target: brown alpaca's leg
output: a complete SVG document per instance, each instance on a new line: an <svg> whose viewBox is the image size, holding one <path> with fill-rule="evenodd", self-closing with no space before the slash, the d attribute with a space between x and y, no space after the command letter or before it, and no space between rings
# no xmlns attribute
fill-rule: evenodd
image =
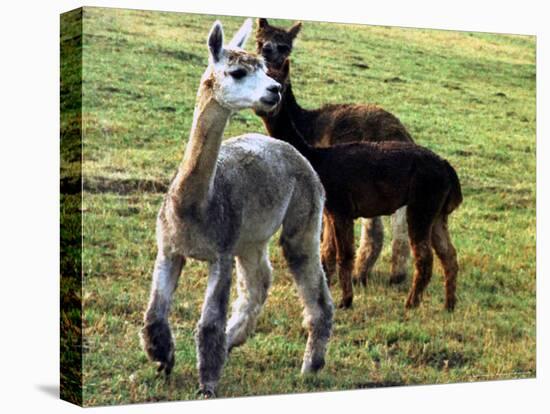
<svg viewBox="0 0 550 414"><path fill-rule="evenodd" d="M334 229L334 233L336 237L336 257L340 284L342 291L342 299L339 305L340 308L349 308L352 306L353 298L352 276L354 253L354 246L353 219L334 215L333 219Z"/></svg>
<svg viewBox="0 0 550 414"><path fill-rule="evenodd" d="M410 254L410 250L408 237L406 211L406 205L397 210L392 216L392 258L390 284L397 284L401 283L406 279L408 262Z"/></svg>
<svg viewBox="0 0 550 414"><path fill-rule="evenodd" d="M440 204L432 194L432 196L419 197L421 202L415 202L408 205L407 212L407 218L409 237L414 259L415 270L411 288L406 303L406 308L410 308L418 306L421 300L422 294L429 282L432 274L433 261L433 257L431 241L431 231L433 222Z"/></svg>
<svg viewBox="0 0 550 414"><path fill-rule="evenodd" d="M382 249L384 236L383 231L383 226L381 217L377 217L370 219L363 219L360 245L355 262L354 279L361 282L361 284L365 286L367 284L368 278L379 256Z"/></svg>
<svg viewBox="0 0 550 414"><path fill-rule="evenodd" d="M458 264L456 251L452 243L448 230L447 221L447 217L441 217L436 220L432 232L432 242L435 251L442 264L445 276L445 288L446 292L445 303L445 308L449 311L453 311L456 303L456 281L458 270Z"/></svg>
<svg viewBox="0 0 550 414"><path fill-rule="evenodd" d="M321 259L328 285L332 285L333 276L336 272L336 249L335 238L332 221L332 218L325 210L323 216L323 224L321 240Z"/></svg>
<svg viewBox="0 0 550 414"><path fill-rule="evenodd" d="M417 307L420 303L422 295L431 278L433 263L433 255L430 242L429 237L417 240L411 240L412 250L414 258L415 271L414 274L411 288L406 303L406 308Z"/></svg>

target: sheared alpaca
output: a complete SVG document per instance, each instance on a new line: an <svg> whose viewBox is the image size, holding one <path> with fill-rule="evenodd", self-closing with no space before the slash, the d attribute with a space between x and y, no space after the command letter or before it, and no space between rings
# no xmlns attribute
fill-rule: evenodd
<svg viewBox="0 0 550 414"><path fill-rule="evenodd" d="M413 142L412 138L398 118L378 106L370 104L359 105L353 104L343 104L327 105L315 110L303 109L295 100L291 103L295 111L295 126L308 143L316 147L326 147L340 143L360 141L378 142L383 141L392 141ZM301 22L297 22L288 30L270 25L267 19L258 19L258 28L256 34L257 52L263 55L268 68L280 69L284 61L292 53L293 43L301 28ZM363 220L360 245L356 259L354 272L355 278L365 285L382 249L383 243L383 224L380 216ZM390 283L402 283L406 278L409 253L406 218L406 208L404 207L392 215L392 263ZM336 242L333 236L323 238L322 258L328 278L335 272ZM323 234L331 234L331 228L325 220Z"/></svg>
<svg viewBox="0 0 550 414"><path fill-rule="evenodd" d="M325 221L336 236L336 254L340 284L343 294L339 307L349 308L352 304L353 292L351 277L354 257L353 220L359 217L367 218L391 214L403 206L407 205L407 221L409 238L414 257L415 271L411 288L406 303L407 308L419 306L423 292L431 278L433 261L432 246L443 265L446 291L445 308L450 311L454 309L456 301L456 280L458 269L456 252L449 235L447 223L449 214L462 203L462 195L458 176L451 165L428 149L409 143L390 141L378 143L361 142L335 145L325 148L316 148L308 144L296 127L296 113L289 75L289 62L287 58L280 70L269 69L267 74L282 84L282 99L273 111L258 110L270 135L291 144L308 159L319 176L326 192Z"/></svg>
<svg viewBox="0 0 550 414"><path fill-rule="evenodd" d="M301 373L315 372L323 367L327 342L331 333L333 305L320 260L319 245L324 194L323 187L311 166L293 147L281 141L257 134L248 134L222 142L223 131L232 112L247 108L270 110L280 101L280 85L266 75L262 58L245 52L240 48L253 28L249 19L227 47L223 48L223 31L219 21L214 24L208 37L209 65L201 79L190 137L182 161L165 197L157 219L157 237L158 253L154 268L151 295L141 334L143 346L150 359L159 363L158 371L168 375L174 367L174 342L168 320L172 297L187 257L209 262L209 273L202 313L196 329L196 339L200 385L199 393L206 398L213 397L221 374L228 350L243 343L253 330L271 285L271 268L268 255L268 241L282 224L280 243L295 280L304 309L304 323L308 336ZM237 260L238 297L234 304L231 319L226 322L234 256Z"/></svg>

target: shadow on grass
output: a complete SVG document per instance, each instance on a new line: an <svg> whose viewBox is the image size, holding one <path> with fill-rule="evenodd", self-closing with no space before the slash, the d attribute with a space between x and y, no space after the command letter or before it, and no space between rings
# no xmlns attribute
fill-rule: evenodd
<svg viewBox="0 0 550 414"><path fill-rule="evenodd" d="M90 193L115 193L121 195L125 195L133 193L166 193L169 184L155 180L141 179L120 179L101 177L90 177L83 181L83 190Z"/></svg>
<svg viewBox="0 0 550 414"><path fill-rule="evenodd" d="M379 286L401 292L406 292L409 290L412 276L409 271L405 279L399 283L391 283L390 280L391 274L388 272L378 271L374 271L369 277L366 285L364 285L354 278L352 282L353 282L353 287L359 292L363 291L368 292L370 287L379 287ZM335 285L334 281L331 286Z"/></svg>
<svg viewBox="0 0 550 414"><path fill-rule="evenodd" d="M363 382L355 383L354 385L356 389L382 388L390 387L403 386L407 385L403 382L397 381L366 381L368 382Z"/></svg>

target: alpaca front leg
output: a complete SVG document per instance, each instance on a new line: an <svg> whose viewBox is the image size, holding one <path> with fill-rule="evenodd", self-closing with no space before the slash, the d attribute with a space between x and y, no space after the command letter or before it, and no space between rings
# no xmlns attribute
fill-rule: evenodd
<svg viewBox="0 0 550 414"><path fill-rule="evenodd" d="M185 259L182 255L167 256L159 249L154 268L152 286L148 307L144 316L144 326L140 333L142 345L150 360L154 361L159 363L158 372L164 371L166 375L170 374L175 362L174 353L174 344L168 320L168 316L171 302L181 271L185 263Z"/></svg>
<svg viewBox="0 0 550 414"><path fill-rule="evenodd" d="M208 282L200 320L197 325L195 340L197 349L200 386L198 393L205 398L215 397L215 390L221 375L226 356L226 336L225 332L227 317L227 311L230 292L233 258L225 255L210 265Z"/></svg>
<svg viewBox="0 0 550 414"><path fill-rule="evenodd" d="M329 286L332 284L333 277L336 273L336 244L332 221L332 217L325 211L323 215L323 223L321 239L321 259L327 282Z"/></svg>
<svg viewBox="0 0 550 414"><path fill-rule="evenodd" d="M339 279L342 292L342 298L338 308L351 308L353 300L353 295L352 276L354 257L354 242L353 221L350 217L335 216L334 221L334 231L336 238L336 249Z"/></svg>
<svg viewBox="0 0 550 414"><path fill-rule="evenodd" d="M359 281L363 286L367 285L368 278L382 250L384 235L383 230L383 225L381 217L375 217L371 219L363 219L361 231L361 239L359 248L355 263L354 280Z"/></svg>

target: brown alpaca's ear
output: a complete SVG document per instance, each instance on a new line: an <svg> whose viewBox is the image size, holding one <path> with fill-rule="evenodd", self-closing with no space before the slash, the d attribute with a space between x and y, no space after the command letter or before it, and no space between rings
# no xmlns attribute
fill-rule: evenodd
<svg viewBox="0 0 550 414"><path fill-rule="evenodd" d="M269 26L267 19L263 18L259 18L258 21L258 27L261 29L265 28Z"/></svg>
<svg viewBox="0 0 550 414"><path fill-rule="evenodd" d="M288 31L288 32L292 37L293 39L297 36L300 31L302 26L302 22L296 22Z"/></svg>

